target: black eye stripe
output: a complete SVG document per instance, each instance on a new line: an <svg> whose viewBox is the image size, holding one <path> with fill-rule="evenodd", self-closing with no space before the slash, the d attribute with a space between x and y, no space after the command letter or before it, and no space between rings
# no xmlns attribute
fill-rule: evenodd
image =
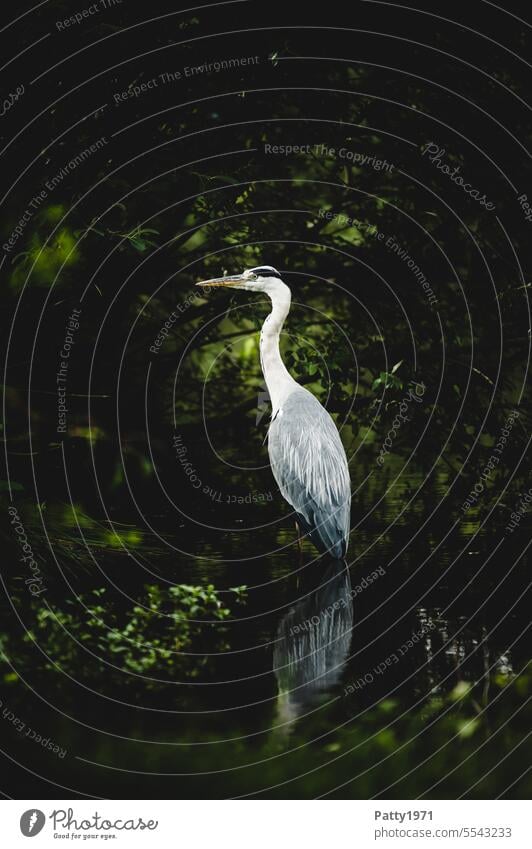
<svg viewBox="0 0 532 849"><path fill-rule="evenodd" d="M270 276L271 277L275 277L281 279L281 275L276 271L269 268L256 268L251 270L254 274L266 277Z"/></svg>

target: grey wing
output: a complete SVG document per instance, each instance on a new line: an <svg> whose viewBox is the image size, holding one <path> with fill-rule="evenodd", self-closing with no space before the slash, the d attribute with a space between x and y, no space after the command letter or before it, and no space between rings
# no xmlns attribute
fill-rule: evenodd
<svg viewBox="0 0 532 849"><path fill-rule="evenodd" d="M290 395L280 408L269 428L268 446L272 471L283 496L299 515L301 522L315 543L321 550L330 552L333 557L343 558L347 549L350 520L351 487L346 456L337 428L330 416L313 395L302 387Z"/></svg>

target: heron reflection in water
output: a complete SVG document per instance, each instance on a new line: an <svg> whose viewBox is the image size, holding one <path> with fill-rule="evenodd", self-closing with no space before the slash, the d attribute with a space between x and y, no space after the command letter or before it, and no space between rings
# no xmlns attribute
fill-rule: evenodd
<svg viewBox="0 0 532 849"><path fill-rule="evenodd" d="M344 665L349 655L353 622L353 604L349 571L344 561L335 560L331 562L321 579L319 587L292 607L278 625L273 660L273 666L278 685L277 709L278 715L276 723L286 734L290 729L288 724L307 711L320 704L341 680Z"/></svg>

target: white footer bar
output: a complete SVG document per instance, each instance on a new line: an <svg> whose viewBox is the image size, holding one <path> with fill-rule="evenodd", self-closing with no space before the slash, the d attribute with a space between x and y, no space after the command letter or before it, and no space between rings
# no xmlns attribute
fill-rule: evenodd
<svg viewBox="0 0 532 849"><path fill-rule="evenodd" d="M365 849L369 847L406 847L447 847L457 849L489 846L503 849L532 849L532 829L529 819L529 803L525 801L423 801L419 803L407 800L370 802L361 800L319 801L261 800L237 801L95 800L67 801L7 800L0 803L1 844L6 847L27 846L42 847L79 844L102 846L175 848L181 846L211 849L297 849Z"/></svg>

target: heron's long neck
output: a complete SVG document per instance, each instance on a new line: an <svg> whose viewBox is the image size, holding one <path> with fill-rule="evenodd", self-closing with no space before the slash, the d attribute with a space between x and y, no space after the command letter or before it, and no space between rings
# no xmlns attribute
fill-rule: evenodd
<svg viewBox="0 0 532 849"><path fill-rule="evenodd" d="M260 339L260 356L262 369L272 404L272 415L274 415L283 401L298 385L287 370L280 355L279 344L281 330L290 308L291 296L289 288L283 285L282 290L277 290L268 295L272 302L272 309L262 327Z"/></svg>

